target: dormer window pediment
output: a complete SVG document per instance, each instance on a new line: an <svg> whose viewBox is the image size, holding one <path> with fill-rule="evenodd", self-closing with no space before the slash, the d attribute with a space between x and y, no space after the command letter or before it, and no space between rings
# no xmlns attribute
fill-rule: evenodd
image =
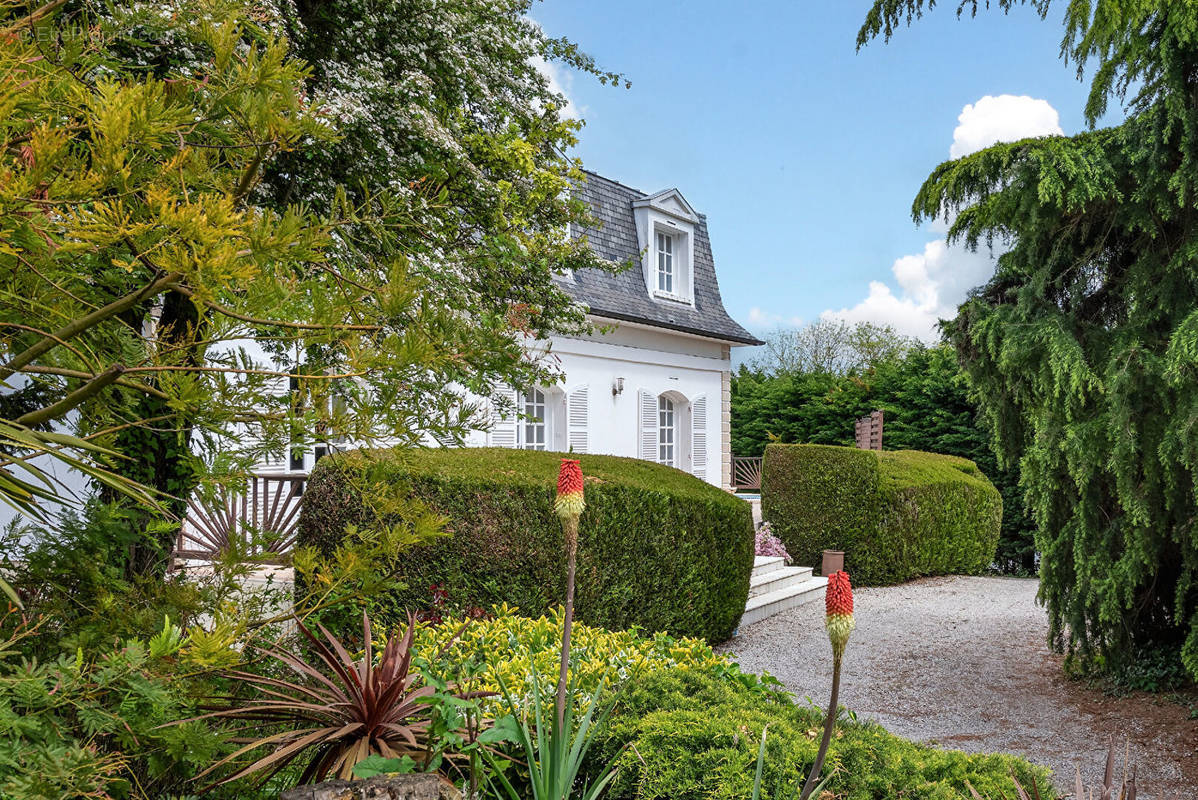
<svg viewBox="0 0 1198 800"><path fill-rule="evenodd" d="M699 222L699 215L677 189L670 188L650 196L633 202L633 208L652 208L660 212L692 225Z"/></svg>

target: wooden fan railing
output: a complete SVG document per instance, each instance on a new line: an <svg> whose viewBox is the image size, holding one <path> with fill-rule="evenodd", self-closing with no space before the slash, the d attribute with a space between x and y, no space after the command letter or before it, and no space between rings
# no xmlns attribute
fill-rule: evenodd
<svg viewBox="0 0 1198 800"><path fill-rule="evenodd" d="M734 457L732 459L732 485L734 489L759 490L761 486L762 464L764 460L760 457Z"/></svg>
<svg viewBox="0 0 1198 800"><path fill-rule="evenodd" d="M194 496L188 503L188 511L177 540L175 556L182 559L210 560L234 546L250 557L269 559L284 554L293 547L302 501L304 484L309 475L302 474L255 474L249 478L244 491L220 490L211 502Z"/></svg>

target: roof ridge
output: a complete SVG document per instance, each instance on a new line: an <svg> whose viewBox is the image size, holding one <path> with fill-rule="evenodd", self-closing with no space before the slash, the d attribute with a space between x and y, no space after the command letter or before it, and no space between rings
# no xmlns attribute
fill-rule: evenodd
<svg viewBox="0 0 1198 800"><path fill-rule="evenodd" d="M604 181L611 183L638 194L642 198L646 198L652 195L639 189L635 188L590 169L583 167L582 171L587 174L599 178ZM667 191L665 189L660 191Z"/></svg>

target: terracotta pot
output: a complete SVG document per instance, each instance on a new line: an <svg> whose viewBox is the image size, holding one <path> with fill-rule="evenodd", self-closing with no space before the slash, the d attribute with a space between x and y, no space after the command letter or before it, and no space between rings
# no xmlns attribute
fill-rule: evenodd
<svg viewBox="0 0 1198 800"><path fill-rule="evenodd" d="M824 550L822 556L821 576L826 577L836 572L843 570L844 566L844 551L834 550Z"/></svg>

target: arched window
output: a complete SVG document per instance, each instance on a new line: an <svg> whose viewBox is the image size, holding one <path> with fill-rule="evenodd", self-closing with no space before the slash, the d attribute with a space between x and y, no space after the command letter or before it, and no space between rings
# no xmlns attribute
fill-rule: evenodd
<svg viewBox="0 0 1198 800"><path fill-rule="evenodd" d="M676 390L669 390L660 394L638 389L638 457L691 472L694 468L692 419L694 419L693 403ZM699 462L706 474L705 453ZM700 414L701 423L705 425L705 414Z"/></svg>
<svg viewBox="0 0 1198 800"><path fill-rule="evenodd" d="M675 406L673 400L663 394L659 397L658 410L658 462L671 466L677 466L677 432Z"/></svg>
<svg viewBox="0 0 1198 800"><path fill-rule="evenodd" d="M521 398L521 411L524 416L520 429L519 447L523 449L546 451L547 431L547 408L545 394L540 389L530 388L525 390Z"/></svg>

